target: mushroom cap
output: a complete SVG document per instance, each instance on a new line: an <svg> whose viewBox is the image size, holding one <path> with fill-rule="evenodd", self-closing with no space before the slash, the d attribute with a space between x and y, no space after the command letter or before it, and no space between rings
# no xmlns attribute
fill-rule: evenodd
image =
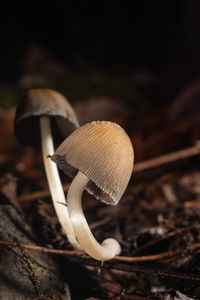
<svg viewBox="0 0 200 300"><path fill-rule="evenodd" d="M61 169L72 178L80 171L90 179L86 189L90 193L94 195L98 199L107 204L117 205L126 188L132 173L134 157L133 147L130 139L124 130L120 126L115 123L106 121L98 121L87 124L73 132L58 148L55 153L51 158L58 166Z"/></svg>
<svg viewBox="0 0 200 300"><path fill-rule="evenodd" d="M16 136L21 143L31 146L40 146L40 136L39 117L44 116L49 116L51 120L52 126L52 131L56 145L60 144L71 132L79 127L79 124L77 118L73 109L65 97L60 93L54 90L50 89L31 89L27 94L18 104L16 110L14 131Z"/></svg>

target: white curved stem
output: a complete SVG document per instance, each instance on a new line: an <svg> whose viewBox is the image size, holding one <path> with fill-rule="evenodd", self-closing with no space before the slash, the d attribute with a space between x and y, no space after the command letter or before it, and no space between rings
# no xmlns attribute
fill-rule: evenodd
<svg viewBox="0 0 200 300"><path fill-rule="evenodd" d="M81 249L81 248L75 236L73 228L69 218L68 209L66 203L65 197L58 172L57 165L46 156L53 155L54 151L53 138L52 140L51 126L49 117L43 116L40 119L41 141L43 160L45 168L48 183L53 203L58 219L68 239L75 249Z"/></svg>
<svg viewBox="0 0 200 300"><path fill-rule="evenodd" d="M120 254L121 248L119 244L115 239L109 238L103 241L102 246L98 243L92 234L89 227L84 215L82 207L81 200L84 189L87 184L89 180L83 173L79 172L78 173L72 182L68 191L67 198L67 204L71 222L75 232L77 238L80 243L82 248L92 257L98 260L103 261L111 259Z"/></svg>

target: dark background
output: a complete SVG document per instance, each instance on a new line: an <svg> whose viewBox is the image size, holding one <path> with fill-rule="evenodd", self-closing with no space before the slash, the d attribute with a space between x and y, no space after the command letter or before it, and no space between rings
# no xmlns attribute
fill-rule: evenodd
<svg viewBox="0 0 200 300"><path fill-rule="evenodd" d="M43 166L40 148L34 149L21 145L14 135L14 121L16 104L24 97L30 88L50 88L60 91L69 100L76 112L81 125L94 120L110 120L122 126L129 136L133 144L136 164L157 157L162 164L155 168L137 172L133 168L133 175L119 208L107 208L87 197L84 206L89 223L96 226L95 236L99 242L107 236L118 236L124 250L123 255L151 255L155 253L164 253L179 249L181 254L164 261L146 262L138 273L129 278L124 275L110 277L111 289L122 292L119 298L131 294L152 299L152 295L159 299L166 299L179 290L192 298L199 299L199 253L190 253L194 243L199 243L199 199L200 191L199 156L181 160L180 152L175 162L164 165L158 157L182 149L188 150L200 142L200 1L188 0L131 1L128 8L128 1L109 0L105 1L56 1L45 4L41 1L28 2L8 1L0 6L0 188L3 198L7 197L26 217L39 237L39 245L51 245L55 248L66 248L65 239L61 235L56 216L54 216L50 199L44 199L40 193L35 202L29 202L28 197L35 191L44 191L48 188ZM71 267L64 264L62 259L61 263L67 276L75 275L68 280L73 295L81 294L83 286L87 297L97 296L98 291L95 284L75 268L74 263ZM99 266L95 271L94 279L101 285L100 292L108 294L104 285L107 280ZM28 268L34 276L33 283L40 288L35 271ZM18 270L18 260L12 260L16 264L9 271ZM159 276L166 271L172 279ZM9 280L8 289L9 294L13 282ZM0 232L1 238L6 236L4 230ZM27 203L21 200L27 195ZM0 271L0 277L7 278ZM67 177L62 175L63 183ZM152 266L154 272L147 270ZM28 126L25 131L30 135ZM180 278L175 278L180 271ZM12 235L7 236L12 241ZM27 256L25 266L29 260ZM13 239L17 241L17 235Z"/></svg>
<svg viewBox="0 0 200 300"><path fill-rule="evenodd" d="M123 1L103 1L93 4L83 1L55 1L44 6L35 0L34 4L16 2L14 3L9 2L1 8L1 18L0 37L1 41L0 54L0 79L4 81L16 80L20 76L22 69L22 62L26 49L33 43L39 45L64 64L75 66L79 65L80 58L87 61L94 67L110 69L131 71L140 68L144 68L159 73L164 71L176 63L189 65L190 71L189 77L199 72L196 64L199 64L199 42L200 30L199 11L200 5L198 1L132 1L132 7L127 7ZM93 8L93 14L89 13Z"/></svg>

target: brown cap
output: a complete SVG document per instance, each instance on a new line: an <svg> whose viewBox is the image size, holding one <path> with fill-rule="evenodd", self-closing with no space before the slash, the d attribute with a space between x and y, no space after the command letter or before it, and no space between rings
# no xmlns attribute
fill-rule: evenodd
<svg viewBox="0 0 200 300"><path fill-rule="evenodd" d="M98 121L87 124L73 132L58 148L55 153L51 158L58 166L61 169L72 178L80 171L88 177L90 181L86 188L86 189L98 199L108 204L116 205L123 194L126 188L132 173L134 156L132 144L127 134L120 126L115 123L104 121Z"/></svg>
<svg viewBox="0 0 200 300"><path fill-rule="evenodd" d="M16 110L15 121L15 127L14 129L16 137L24 144L32 146L38 146L40 143L39 116L48 116L51 118L53 137L54 135L55 144L60 144L71 132L79 127L79 124L76 116L71 106L65 97L60 93L51 89L34 89L29 91L25 98L19 103Z"/></svg>

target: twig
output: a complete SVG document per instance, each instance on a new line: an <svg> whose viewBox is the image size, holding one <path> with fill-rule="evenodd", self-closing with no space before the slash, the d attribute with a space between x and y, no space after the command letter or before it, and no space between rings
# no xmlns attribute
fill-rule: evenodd
<svg viewBox="0 0 200 300"><path fill-rule="evenodd" d="M44 190L33 192L19 196L18 199L19 202L22 203L29 202L42 198L40 199L45 198L51 197L50 196L50 192L47 188L46 190ZM69 184L65 184L64 186L63 184L63 189L65 193L68 190L69 186Z"/></svg>
<svg viewBox="0 0 200 300"><path fill-rule="evenodd" d="M94 222L90 224L90 229L92 230L97 229L97 228L106 224L111 220L111 216L106 216L106 217L99 221Z"/></svg>
<svg viewBox="0 0 200 300"><path fill-rule="evenodd" d="M107 291L116 295L118 295L121 297L118 299L122 299L135 300L150 300L150 299L145 297L134 295L123 294L115 290L110 288L105 287L103 288L107 290Z"/></svg>
<svg viewBox="0 0 200 300"><path fill-rule="evenodd" d="M170 238L181 234L185 232L189 232L189 231L194 229L198 229L200 228L200 224L198 223L194 224L193 224L185 228L180 228L170 232L165 235L154 239L144 244L144 245L137 248L132 252L133 255L137 255L142 251L146 250L148 248L153 246L158 245L158 243L165 241Z"/></svg>
<svg viewBox="0 0 200 300"><path fill-rule="evenodd" d="M169 278L179 280L185 280L192 281L200 283L200 276L189 274L182 273L178 272L170 272L156 269L137 266L137 265L124 264L120 263L116 264L115 261L122 262L142 262L150 260L155 260L165 258L170 256L179 254L185 251L185 249L177 250L165 253L159 254L143 257L131 257L127 259L126 257L117 257L111 261L105 262L100 266L103 268L113 269L122 271L127 272L139 273L152 274L152 276L158 276L164 278ZM62 250L52 249L20 243L9 241L4 241L0 240L0 245L9 246L32 250L36 251L40 251L44 253L49 253L65 255L72 256L77 256L81 260L83 260L83 264L93 266L99 266L99 262L95 260L89 258L84 252L74 251ZM191 251L200 248L200 243L192 244L188 249Z"/></svg>
<svg viewBox="0 0 200 300"><path fill-rule="evenodd" d="M44 253L48 253L61 255L74 256L84 256L88 258L88 255L84 252L73 250L67 250L51 249L43 247L32 245L10 241L6 241L0 240L0 245L2 245L16 247L24 249L27 249L35 251L40 251ZM177 250L165 252L158 254L135 257L117 256L116 257L112 259L112 261L123 262L136 262L153 261L160 260L169 257L175 256L185 252L185 248L182 248ZM200 248L200 243L196 243L187 247L187 251L193 251L198 248Z"/></svg>
<svg viewBox="0 0 200 300"><path fill-rule="evenodd" d="M183 248L172 251L165 252L157 254L151 255L141 256L129 257L121 256L117 256L112 260L123 262L136 262L153 261L160 260L166 258L178 255L185 252L186 250L189 251L193 251L198 248L200 248L200 243L195 243L195 244L188 246L188 248L187 249Z"/></svg>
<svg viewBox="0 0 200 300"><path fill-rule="evenodd" d="M157 167L161 165L170 163L179 160L184 159L200 154L200 146L197 145L183 150L181 150L164 155L160 156L156 158L141 162L135 164L134 168L133 169L133 173L135 173L143 171L152 168ZM50 196L50 194L49 190L45 190L41 191L33 192L29 194L25 194L18 197L18 201L21 203L30 202L40 198L46 198ZM69 184L62 185L65 192L69 189Z"/></svg>
<svg viewBox="0 0 200 300"><path fill-rule="evenodd" d="M200 146L197 145L183 150L181 150L164 155L160 156L156 158L152 159L142 162L135 164L133 171L134 173L144 171L144 170L152 168L157 167L164 164L170 163L175 161L184 159L200 154Z"/></svg>
<svg viewBox="0 0 200 300"><path fill-rule="evenodd" d="M159 270L157 266L154 268L143 267L135 265L119 264L115 264L111 262L107 262L103 264L102 268L119 270L124 272L149 274L151 276L164 278L168 278L178 280L191 281L200 283L200 276L196 275L178 272L175 272ZM97 262L92 260L88 260L90 261L86 261L86 265L97 266Z"/></svg>
<svg viewBox="0 0 200 300"><path fill-rule="evenodd" d="M45 253L56 254L60 255L75 256L84 256L87 254L84 252L73 250L67 250L51 249L39 246L32 245L21 243L16 242L12 241L6 241L0 240L0 245L10 246L13 247L17 247L23 249L28 249L34 251L39 251Z"/></svg>
<svg viewBox="0 0 200 300"><path fill-rule="evenodd" d="M186 208L199 208L200 206L200 201L198 200L199 201L195 200L193 200L185 202L183 206Z"/></svg>

